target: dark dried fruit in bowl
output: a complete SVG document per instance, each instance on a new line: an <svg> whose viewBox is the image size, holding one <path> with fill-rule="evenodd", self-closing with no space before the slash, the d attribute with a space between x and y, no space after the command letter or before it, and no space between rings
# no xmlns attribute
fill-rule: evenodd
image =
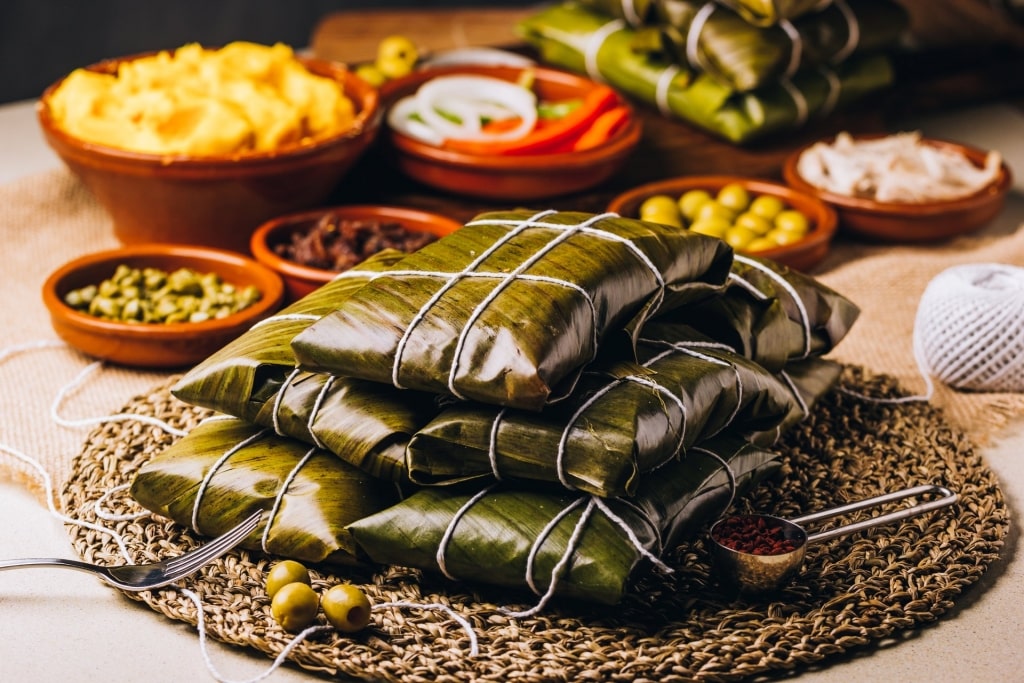
<svg viewBox="0 0 1024 683"><path fill-rule="evenodd" d="M304 232L298 231L293 233L290 242L275 246L275 251L279 256L306 266L340 272L349 269L374 254L386 249L394 249L405 252L412 252L435 240L436 236L430 233L411 230L396 221L355 220L341 218L332 214L326 214Z"/></svg>

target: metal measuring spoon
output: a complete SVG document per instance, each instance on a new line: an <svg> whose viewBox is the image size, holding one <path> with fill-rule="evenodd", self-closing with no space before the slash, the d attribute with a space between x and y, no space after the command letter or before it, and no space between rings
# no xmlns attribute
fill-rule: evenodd
<svg viewBox="0 0 1024 683"><path fill-rule="evenodd" d="M945 487L937 485L922 485L889 493L788 520L770 515L732 515L721 519L712 526L710 533L712 560L722 573L722 578L746 594L773 590L782 586L798 572L801 567L808 544L868 529L876 526L911 517L955 503L959 495ZM941 498L818 533L808 534L801 525L819 521L855 511L927 493L939 494ZM763 528L774 530L773 537L778 539L773 548L764 548L770 554L758 554L735 549L720 539L726 524L738 518L759 522Z"/></svg>

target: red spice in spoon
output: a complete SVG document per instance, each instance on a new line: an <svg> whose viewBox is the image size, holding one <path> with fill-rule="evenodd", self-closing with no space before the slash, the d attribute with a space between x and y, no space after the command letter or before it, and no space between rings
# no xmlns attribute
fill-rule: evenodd
<svg viewBox="0 0 1024 683"><path fill-rule="evenodd" d="M798 545L796 541L785 537L785 529L783 525L771 518L753 515L737 515L722 519L713 528L713 539L722 545L734 551L757 555L778 555L788 553L797 549Z"/></svg>

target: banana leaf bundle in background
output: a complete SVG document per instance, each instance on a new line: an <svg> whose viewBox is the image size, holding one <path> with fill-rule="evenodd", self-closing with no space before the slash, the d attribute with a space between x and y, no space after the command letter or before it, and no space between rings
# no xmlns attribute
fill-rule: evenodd
<svg viewBox="0 0 1024 683"><path fill-rule="evenodd" d="M141 506L172 519L202 535L213 536L223 533L256 510L266 511L261 524L242 545L250 549L313 563L351 565L364 561L345 525L389 507L399 499L395 485L368 475L327 452L238 419L225 417L206 420L144 465L133 478L130 493Z"/></svg>
<svg viewBox="0 0 1024 683"><path fill-rule="evenodd" d="M690 341L696 332L728 345L733 351L754 361L771 372L777 372L792 360L827 354L847 334L859 314L859 309L852 301L809 276L769 260L737 254L734 259L727 287L722 295L681 307L646 322L640 333L641 338L669 343Z"/></svg>
<svg viewBox="0 0 1024 683"><path fill-rule="evenodd" d="M663 310L718 293L725 284L733 253L723 242L667 226L604 214L513 211L482 214L460 230L436 241L403 259L397 268L379 275L346 299L336 310L295 335L291 345L301 368L316 372L338 373L395 386L534 411L570 393L584 365L596 358L602 337L633 318L644 319Z"/></svg>
<svg viewBox="0 0 1024 683"><path fill-rule="evenodd" d="M760 26L771 26L781 21L795 19L807 13L832 3L836 0L717 0L731 8L752 24Z"/></svg>
<svg viewBox="0 0 1024 683"><path fill-rule="evenodd" d="M245 332L186 373L170 390L180 400L231 415L330 450L344 460L376 476L400 482L406 481L404 450L409 437L437 413L438 407L433 397L404 392L387 385L344 377L296 371L296 360L290 345L294 336L337 307L371 277L398 262L406 254L388 250L378 254Z"/></svg>
<svg viewBox="0 0 1024 683"><path fill-rule="evenodd" d="M784 20L794 19L814 10L818 10L831 4L834 0L716 0L720 4L730 8L750 23L757 26L772 26ZM641 26L649 21L655 5L659 4L659 0L579 0L580 4L604 14L624 19L632 26Z"/></svg>
<svg viewBox="0 0 1024 683"><path fill-rule="evenodd" d="M639 364L613 359L588 365L575 391L566 399L539 412L507 409L475 402L461 402L446 409L412 438L407 451L409 474L416 484L448 484L469 478L534 479L605 497L633 494L644 475L683 457L693 444L726 430L743 437L777 429L798 406L790 388L762 367L710 340L696 336L691 345L676 344L668 348L646 343L639 345Z"/></svg>
<svg viewBox="0 0 1024 683"><path fill-rule="evenodd" d="M819 65L800 69L790 78L777 79L745 93L711 73L699 70L659 52L638 51L638 29L570 2L545 8L519 23L518 30L523 39L537 50L542 61L604 81L629 96L658 108L664 115L680 119L733 143L743 144L777 131L799 128L812 117L828 115L834 110L890 85L893 80L892 64L884 52L868 52L855 54L835 65Z"/></svg>
<svg viewBox="0 0 1024 683"><path fill-rule="evenodd" d="M741 495L778 467L775 454L732 436L701 444L685 458L665 466L656 476L646 478L635 496L628 498L605 498L511 481L484 485L423 489L392 507L351 524L348 528L373 561L384 564L398 564L441 573L452 579L465 580L610 604L617 604L629 588L637 568L660 557L663 551L678 541L680 532L693 528L725 509L734 495Z"/></svg>
<svg viewBox="0 0 1024 683"><path fill-rule="evenodd" d="M726 7L698 0L656 0L653 20L650 25L638 29L636 49L642 51L667 52L670 59L711 75L741 92L750 91L782 78L791 78L801 68L840 63L853 55L880 51L895 46L908 26L908 15L900 5L892 0L839 0L797 19L766 27L756 26Z"/></svg>

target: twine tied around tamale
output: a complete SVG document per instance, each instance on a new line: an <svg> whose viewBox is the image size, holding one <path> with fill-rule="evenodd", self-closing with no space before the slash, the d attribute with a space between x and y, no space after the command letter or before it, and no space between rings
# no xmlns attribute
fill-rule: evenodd
<svg viewBox="0 0 1024 683"><path fill-rule="evenodd" d="M620 19L614 19L601 26L588 38L583 51L584 67L587 75L593 80L604 84L605 80L598 63L598 57L600 49L607 38L617 32L626 29L626 22Z"/></svg>
<svg viewBox="0 0 1024 683"><path fill-rule="evenodd" d="M802 332L804 345L802 358L808 357L812 349L812 328L810 315L803 301L793 286L782 276L756 259L749 258L738 253L734 255L734 260L754 269L768 277L775 285L788 294L799 316L799 320L795 321L800 325ZM740 285L746 290L756 297L763 300L769 298L766 294L740 275L734 272L730 272L729 277L731 281Z"/></svg>
<svg viewBox="0 0 1024 683"><path fill-rule="evenodd" d="M620 5L623 15L623 16L630 26L641 26L644 22L644 18L638 10L636 6L636 0L621 0Z"/></svg>
<svg viewBox="0 0 1024 683"><path fill-rule="evenodd" d="M638 517L648 525L656 540L656 549L653 553L636 535L626 522L609 507L607 501L593 494L578 497L556 513L535 538L527 555L524 576L525 583L539 598L538 602L528 609L520 611L503 608L502 612L513 618L525 618L539 613L555 595L560 582L574 555L584 532L595 510L600 510L610 522L622 530L635 550L655 567L667 575L675 571L660 559L663 544L660 530L647 513L626 499L616 498L616 502L630 507ZM585 506L574 526L565 548L552 570L546 590L542 593L534 578L534 568L536 559L548 537L567 516L583 505ZM435 560L439 571L450 580L459 580L448 568L447 552L461 520L475 505L492 491L498 484L494 483L482 488L469 498L452 516L438 544ZM734 487L735 478L730 469L730 481ZM715 457L729 469L728 464L716 455Z"/></svg>

